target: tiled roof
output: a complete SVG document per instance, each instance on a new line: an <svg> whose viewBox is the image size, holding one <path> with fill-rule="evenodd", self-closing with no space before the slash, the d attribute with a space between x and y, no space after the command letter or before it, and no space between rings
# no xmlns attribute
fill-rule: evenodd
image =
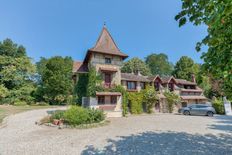
<svg viewBox="0 0 232 155"><path fill-rule="evenodd" d="M185 96L181 96L181 99L186 100L193 99L206 100L208 99L204 96L199 96L191 95L193 96L187 95Z"/></svg>
<svg viewBox="0 0 232 155"><path fill-rule="evenodd" d="M176 81L176 79L172 76L165 76L167 77L163 77L161 78L163 83L167 83L172 79Z"/></svg>
<svg viewBox="0 0 232 155"><path fill-rule="evenodd" d="M153 76L149 76L147 79L151 81L153 81L157 78L159 77L161 81L162 81L162 80L159 75L151 75Z"/></svg>
<svg viewBox="0 0 232 155"><path fill-rule="evenodd" d="M149 82L151 81L147 79L147 76L136 75L131 73L121 73L121 78L122 80L133 81Z"/></svg>
<svg viewBox="0 0 232 155"><path fill-rule="evenodd" d="M74 63L73 61L73 68L72 72L74 73L78 72L81 73L88 72L88 68L87 64L85 64L82 62L75 61Z"/></svg>
<svg viewBox="0 0 232 155"><path fill-rule="evenodd" d="M182 92L198 92L200 93L204 90L200 89L181 89Z"/></svg>
<svg viewBox="0 0 232 155"><path fill-rule="evenodd" d="M171 79L172 77L176 82L178 84L192 85L196 85L196 83L194 82L188 81L184 79L179 79L175 78L172 76L168 76L166 77L162 77L163 84L164 83L168 83Z"/></svg>
<svg viewBox="0 0 232 155"><path fill-rule="evenodd" d="M120 51L113 39L108 31L105 26L104 26L100 35L94 47L88 50L88 51L85 58L84 62L88 61L89 57L93 52L106 54L113 55L121 56L124 59L128 57L129 56Z"/></svg>
<svg viewBox="0 0 232 155"><path fill-rule="evenodd" d="M116 67L100 67L100 70L103 71L117 72L118 71Z"/></svg>
<svg viewBox="0 0 232 155"><path fill-rule="evenodd" d="M119 92L96 92L96 95L99 96L108 96L106 95L111 96L121 96L121 93Z"/></svg>
<svg viewBox="0 0 232 155"><path fill-rule="evenodd" d="M177 83L181 84L192 85L196 85L196 83L182 79L176 79Z"/></svg>
<svg viewBox="0 0 232 155"><path fill-rule="evenodd" d="M122 76L122 80L125 79L123 80L139 81L145 81L147 82L152 81L156 78L160 76L157 75L149 76L150 77L145 76L141 76L130 73L122 73L121 76ZM162 83L168 83L171 79L175 80L177 84L195 85L196 85L196 83L182 79L177 79L172 76L168 76L160 78L162 81Z"/></svg>

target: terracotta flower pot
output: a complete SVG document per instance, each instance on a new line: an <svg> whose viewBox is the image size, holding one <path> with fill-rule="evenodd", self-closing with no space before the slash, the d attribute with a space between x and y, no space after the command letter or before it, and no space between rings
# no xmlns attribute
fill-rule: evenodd
<svg viewBox="0 0 232 155"><path fill-rule="evenodd" d="M60 121L61 120L54 119L53 122L54 125L59 125Z"/></svg>

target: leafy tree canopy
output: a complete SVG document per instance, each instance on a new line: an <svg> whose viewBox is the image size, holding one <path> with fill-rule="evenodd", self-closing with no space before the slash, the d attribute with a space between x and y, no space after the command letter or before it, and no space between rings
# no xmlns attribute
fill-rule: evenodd
<svg viewBox="0 0 232 155"><path fill-rule="evenodd" d="M7 98L4 98L3 103L6 103L13 104L17 102L21 102L23 101L27 102L31 102L32 99L30 95L34 89L34 84L32 78L35 72L35 66L31 63L31 59L26 55L26 50L23 46L15 44L12 40L8 39L7 39L2 42L0 42L0 83L2 91L7 92L8 92Z"/></svg>
<svg viewBox="0 0 232 155"><path fill-rule="evenodd" d="M182 11L174 18L179 21L179 26L183 25L188 21L192 22L194 25L198 25L203 24L207 25L207 30L208 34L202 41L197 43L196 50L199 51L201 50L201 46L204 45L208 46L208 52L203 52L202 57L204 60L203 68L206 74L211 73L216 79L223 79L222 89L225 95L232 98L231 88L232 90L232 61L231 56L232 48L231 44L232 44L232 0L196 0L198 1L192 0L182 0Z"/></svg>
<svg viewBox="0 0 232 155"><path fill-rule="evenodd" d="M73 94L73 90L72 75L72 68L73 62L71 58L67 57L63 58L59 56L56 56L49 59L42 58L40 62L38 64L37 62L37 67L38 73L40 73L41 78L41 82L37 89L37 96L42 96L43 99L51 104L60 104L66 102L67 102L68 97Z"/></svg>
<svg viewBox="0 0 232 155"><path fill-rule="evenodd" d="M122 72L127 73L138 73L138 70L143 76L144 74L144 76L152 74L150 72L150 71L149 67L146 65L144 61L136 57L135 57L124 63L123 67L121 69Z"/></svg>
<svg viewBox="0 0 232 155"><path fill-rule="evenodd" d="M162 53L158 54L153 54L155 53L151 54L147 56L145 61L147 65L148 65L150 69L152 74L154 75L158 75L156 74L163 76L167 75L171 75L173 69L173 65L168 60L168 56Z"/></svg>
<svg viewBox="0 0 232 155"><path fill-rule="evenodd" d="M199 71L200 66L199 65L194 63L194 61L190 58L186 56L182 56L179 60L174 67L173 75L178 78L186 79L187 80L191 81L191 78L192 74L197 75Z"/></svg>

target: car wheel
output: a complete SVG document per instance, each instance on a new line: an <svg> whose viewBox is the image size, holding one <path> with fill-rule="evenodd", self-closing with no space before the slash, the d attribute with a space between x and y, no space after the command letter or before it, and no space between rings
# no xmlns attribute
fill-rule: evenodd
<svg viewBox="0 0 232 155"><path fill-rule="evenodd" d="M208 113L207 111L207 116L211 117L215 114L213 112L209 111Z"/></svg>
<svg viewBox="0 0 232 155"><path fill-rule="evenodd" d="M186 115L190 115L190 112L186 110L186 112L185 110L183 114Z"/></svg>

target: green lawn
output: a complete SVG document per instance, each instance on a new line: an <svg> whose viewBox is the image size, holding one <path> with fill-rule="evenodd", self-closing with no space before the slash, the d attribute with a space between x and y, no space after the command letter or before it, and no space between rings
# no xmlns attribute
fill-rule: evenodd
<svg viewBox="0 0 232 155"><path fill-rule="evenodd" d="M4 105L0 105L0 125L1 123L6 116L10 116L9 115L18 113L31 110L38 109L51 108L58 107L56 106L20 106Z"/></svg>

